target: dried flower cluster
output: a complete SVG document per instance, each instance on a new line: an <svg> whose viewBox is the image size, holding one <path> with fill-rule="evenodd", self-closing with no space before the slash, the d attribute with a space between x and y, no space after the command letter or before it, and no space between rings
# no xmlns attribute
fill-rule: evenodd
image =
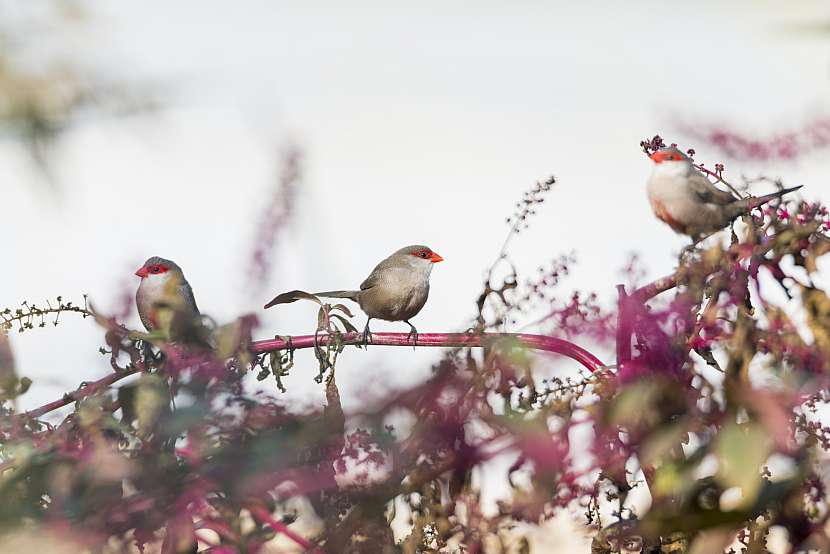
<svg viewBox="0 0 830 554"><path fill-rule="evenodd" d="M19 333L37 327L42 328L49 324L57 326L59 322L59 318L62 313L68 312L81 313L83 318L93 315L89 310L86 296L84 296L84 303L83 307L75 305L70 301L64 302L62 296L57 296L54 306L48 299L45 308L23 301L20 308L13 309L7 308L0 311L0 329L7 331L16 328Z"/></svg>
<svg viewBox="0 0 830 554"><path fill-rule="evenodd" d="M525 192L521 201L516 203L514 214L506 219L507 223L511 225L513 233L518 233L522 230L528 227L528 219L532 216L536 214L536 208L545 201L545 193L549 192L556 181L554 176L551 176L544 181L537 182L534 187Z"/></svg>

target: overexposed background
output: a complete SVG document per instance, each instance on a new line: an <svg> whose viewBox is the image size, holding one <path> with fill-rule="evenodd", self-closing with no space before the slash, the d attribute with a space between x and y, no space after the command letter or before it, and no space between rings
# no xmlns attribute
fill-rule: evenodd
<svg viewBox="0 0 830 554"><path fill-rule="evenodd" d="M19 141L0 140L0 199L5 235L0 276L0 308L62 295L76 301L86 292L100 309L116 310L123 295L138 286L133 271L150 255L169 257L183 266L202 310L222 322L249 310L261 316L260 336L313 332L316 307L303 302L263 312L260 307L278 291L356 287L379 260L406 243L427 243L447 260L433 270L430 302L414 321L421 332L462 330L468 326L484 270L493 260L507 230L504 221L526 188L554 173L559 181L531 225L511 246L512 257L526 274L556 255L575 251L578 261L566 286L595 291L609 303L629 253L639 252L651 278L671 272L684 241L652 217L643 188L651 168L637 144L656 133L697 151L708 166L724 160L729 178L762 173L804 186L803 197L830 201L828 150L817 150L791 161L762 162L729 159L705 144L682 135L680 122L723 127L761 137L798 128L830 110L830 6L818 0L782 2L741 0L670 3L653 0L626 2L420 2L413 6L387 2L153 1L138 4L90 3L86 17L42 41L103 74L146 84L160 92L159 109L122 117L82 119L56 142L51 163L57 186L48 186ZM20 374L35 378L33 389L20 400L26 409L109 372L108 360L95 352L103 339L92 321L66 316L61 326L12 337ZM395 386L424 379L438 351L376 348L346 351L338 365L338 379L346 408ZM263 292L250 290L245 277L254 237L279 173L280 151L292 143L304 151L304 175L293 217L273 249L274 269ZM286 399L299 407L321 402L323 392L310 378L317 371L311 352L299 352ZM372 330L407 330L406 326L376 322Z"/></svg>
<svg viewBox="0 0 830 554"><path fill-rule="evenodd" d="M375 263L400 246L425 242L447 259L433 271L430 303L414 321L421 332L460 330L468 325L484 270L492 261L508 228L504 222L524 190L553 173L559 181L527 231L512 244L511 253L526 274L558 254L574 251L579 259L569 284L612 300L620 269L631 252L639 252L652 278L669 272L684 241L652 217L643 192L651 164L638 149L639 140L659 132L668 140L695 147L702 162L726 161L728 177L763 173L805 186L805 198L830 200L828 151L815 151L790 162L733 161L679 133L679 120L763 135L797 128L830 108L830 39L817 31L830 17L825 2L700 2L691 7L644 0L612 6L605 2L447 2L402 6L380 2L228 3L197 1L91 5L84 20L66 26L53 46L103 73L161 87L160 109L131 116L82 120L57 142L52 160L58 191L45 184L20 143L0 141L5 270L0 273L0 305L13 307L23 300L39 302L59 294L78 300L85 291L99 307L114 310L139 279L131 274L151 254L180 262L203 310L221 321L254 310L262 319L261 336L310 332L315 322L315 306L303 302L263 312L259 307L276 292L293 288L311 290L356 287ZM66 316L61 327L13 337L20 371L37 382L21 403L32 407L108 370L106 360L95 353L101 335L91 322ZM274 250L274 270L263 293L247 290L246 270L257 227L274 189L282 149L293 143L304 150L304 175L293 217ZM376 348L343 356L340 385L365 389L367 376L422 379L438 352ZM405 325L376 323L374 330L405 329ZM69 364L57 372L55 359Z"/></svg>

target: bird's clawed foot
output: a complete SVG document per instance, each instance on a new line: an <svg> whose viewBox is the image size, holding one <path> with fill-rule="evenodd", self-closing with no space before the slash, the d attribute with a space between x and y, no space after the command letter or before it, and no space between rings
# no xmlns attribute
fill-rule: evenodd
<svg viewBox="0 0 830 554"><path fill-rule="evenodd" d="M363 334L362 346L367 349L368 344L372 342L371 337L371 333L369 325L372 318L369 318L364 329Z"/></svg>
<svg viewBox="0 0 830 554"><path fill-rule="evenodd" d="M715 231L707 234L701 234L693 237L693 242L681 250L681 254L680 255L681 259L685 256L690 254L694 252L701 244L709 238L715 235L719 231Z"/></svg>
<svg viewBox="0 0 830 554"><path fill-rule="evenodd" d="M417 347L417 342L418 334L417 329L407 320L404 321L409 325L411 329L408 335L407 336L407 340L412 339L413 343L413 349L416 345Z"/></svg>
<svg viewBox="0 0 830 554"><path fill-rule="evenodd" d="M702 242L714 234L713 234L701 235L693 238L693 242L685 247L680 251L680 258L682 261L685 257L694 253Z"/></svg>
<svg viewBox="0 0 830 554"><path fill-rule="evenodd" d="M682 249L680 252L679 258L682 260L687 256L691 254L696 250L698 242L693 242Z"/></svg>

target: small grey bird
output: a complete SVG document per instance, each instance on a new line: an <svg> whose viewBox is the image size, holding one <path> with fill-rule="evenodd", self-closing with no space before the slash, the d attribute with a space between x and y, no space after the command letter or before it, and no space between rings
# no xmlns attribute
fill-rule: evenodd
<svg viewBox="0 0 830 554"><path fill-rule="evenodd" d="M429 277L434 264L443 261L442 257L424 245L411 245L398 250L378 264L360 286L360 290L346 290L318 292L313 296L349 299L359 304L360 308L367 314L368 318L364 331L364 343L370 340L370 321L375 318L390 321L403 321L411 327L410 335L417 343L417 330L409 320L419 313L427 301L429 290ZM303 291L291 291L277 296L263 307L266 309L277 304L293 302L299 298L296 294Z"/></svg>
<svg viewBox="0 0 830 554"><path fill-rule="evenodd" d="M201 316L190 285L185 278L181 268L173 261L155 256L150 258L134 274L142 278L136 294L136 300L139 316L145 328L149 331L162 331L170 337L181 334L181 330L193 329L197 326L201 327Z"/></svg>
<svg viewBox="0 0 830 554"><path fill-rule="evenodd" d="M647 183L647 191L649 200L656 216L678 233L690 236L695 244L709 235L726 227L738 217L783 195L801 188L800 186L785 189L759 197L739 198L730 192L719 189L701 172L693 166L692 160L677 148L669 147L658 150L650 156L656 165Z"/></svg>

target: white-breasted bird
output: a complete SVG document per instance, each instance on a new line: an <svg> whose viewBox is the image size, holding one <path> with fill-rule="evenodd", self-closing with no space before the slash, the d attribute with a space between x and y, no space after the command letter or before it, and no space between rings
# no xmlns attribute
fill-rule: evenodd
<svg viewBox="0 0 830 554"><path fill-rule="evenodd" d="M648 197L655 215L678 233L688 235L696 243L709 235L726 227L738 217L783 195L801 188L796 186L758 197L738 198L732 193L717 188L704 174L694 167L691 159L674 146L655 151L650 157L656 163L647 184Z"/></svg>
<svg viewBox="0 0 830 554"><path fill-rule="evenodd" d="M163 331L169 336L180 334L180 331L201 327L201 316L194 297L192 289L179 266L171 260L155 256L148 259L134 274L142 278L135 296L139 316L145 328L149 331Z"/></svg>
<svg viewBox="0 0 830 554"><path fill-rule="evenodd" d="M364 343L370 339L369 323L375 318L390 321L402 321L410 325L410 334L417 342L417 330L409 320L419 313L427 301L429 290L429 278L434 264L443 261L442 257L425 245L412 245L401 248L378 264L360 286L360 290L346 290L317 292L313 296L348 299L357 302L368 318L364 331ZM277 304L292 302L300 298L295 294L303 291L292 291L279 295L264 306L266 309Z"/></svg>

